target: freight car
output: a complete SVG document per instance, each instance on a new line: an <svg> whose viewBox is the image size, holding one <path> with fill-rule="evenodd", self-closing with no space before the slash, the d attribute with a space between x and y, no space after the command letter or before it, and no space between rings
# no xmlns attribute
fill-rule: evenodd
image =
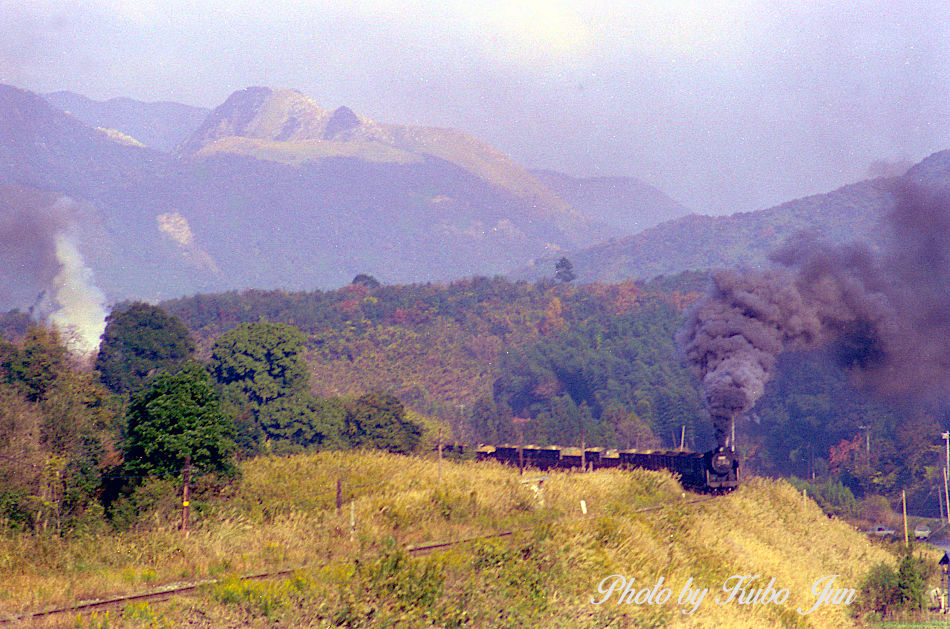
<svg viewBox="0 0 950 629"><path fill-rule="evenodd" d="M684 487L697 492L720 493L735 489L739 483L739 461L730 448L720 447L705 453L678 451L605 450L600 448L573 448L526 446L522 447L506 444L498 446L481 446L476 452L476 460L493 460L521 468L532 468L540 470L561 469L593 469L615 467L627 469L641 468L652 470L666 470L678 476Z"/></svg>

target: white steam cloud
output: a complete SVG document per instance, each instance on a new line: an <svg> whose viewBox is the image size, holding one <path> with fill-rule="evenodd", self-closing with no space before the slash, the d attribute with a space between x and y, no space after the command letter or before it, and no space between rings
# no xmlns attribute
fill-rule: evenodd
<svg viewBox="0 0 950 629"><path fill-rule="evenodd" d="M106 310L104 293L94 284L92 271L86 265L80 252L72 238L67 232L61 231L54 235L55 255L61 266L53 281L52 297L59 307L48 316L48 321L53 325L65 336L70 349L78 353L89 354L97 348L105 326Z"/></svg>

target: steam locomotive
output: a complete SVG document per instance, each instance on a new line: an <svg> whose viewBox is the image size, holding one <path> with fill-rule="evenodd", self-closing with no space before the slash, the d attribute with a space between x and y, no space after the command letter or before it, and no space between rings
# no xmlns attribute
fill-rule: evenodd
<svg viewBox="0 0 950 629"><path fill-rule="evenodd" d="M666 470L678 476L684 488L703 493L723 493L736 489L739 483L739 462L731 448L722 446L704 453L675 450L671 451L605 450L601 448L573 448L526 446L522 447L507 444L499 446L482 446L476 450L476 460L493 460L521 468L532 468L540 470L563 469L593 469L617 467L626 469L641 468L651 470Z"/></svg>

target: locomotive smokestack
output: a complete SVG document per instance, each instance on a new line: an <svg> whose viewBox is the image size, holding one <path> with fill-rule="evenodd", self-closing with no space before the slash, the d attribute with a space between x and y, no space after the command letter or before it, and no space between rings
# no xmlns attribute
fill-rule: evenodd
<svg viewBox="0 0 950 629"><path fill-rule="evenodd" d="M735 417L731 416L712 416L713 424L717 448L727 448L731 449L734 447Z"/></svg>

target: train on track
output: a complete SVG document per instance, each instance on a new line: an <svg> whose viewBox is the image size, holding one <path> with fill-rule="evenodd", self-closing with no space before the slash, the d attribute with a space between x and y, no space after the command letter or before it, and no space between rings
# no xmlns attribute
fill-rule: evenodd
<svg viewBox="0 0 950 629"><path fill-rule="evenodd" d="M739 484L739 461L730 447L718 447L705 453L677 450L662 451L620 450L606 450L602 448L564 448L557 446L542 447L530 445L522 446L505 444L498 446L481 446L475 450L476 460L492 460L521 468L531 468L539 470L564 469L583 469L588 470L607 468L666 470L678 476L682 485L689 490L704 493L723 493L736 489ZM446 446L464 454L465 446Z"/></svg>

